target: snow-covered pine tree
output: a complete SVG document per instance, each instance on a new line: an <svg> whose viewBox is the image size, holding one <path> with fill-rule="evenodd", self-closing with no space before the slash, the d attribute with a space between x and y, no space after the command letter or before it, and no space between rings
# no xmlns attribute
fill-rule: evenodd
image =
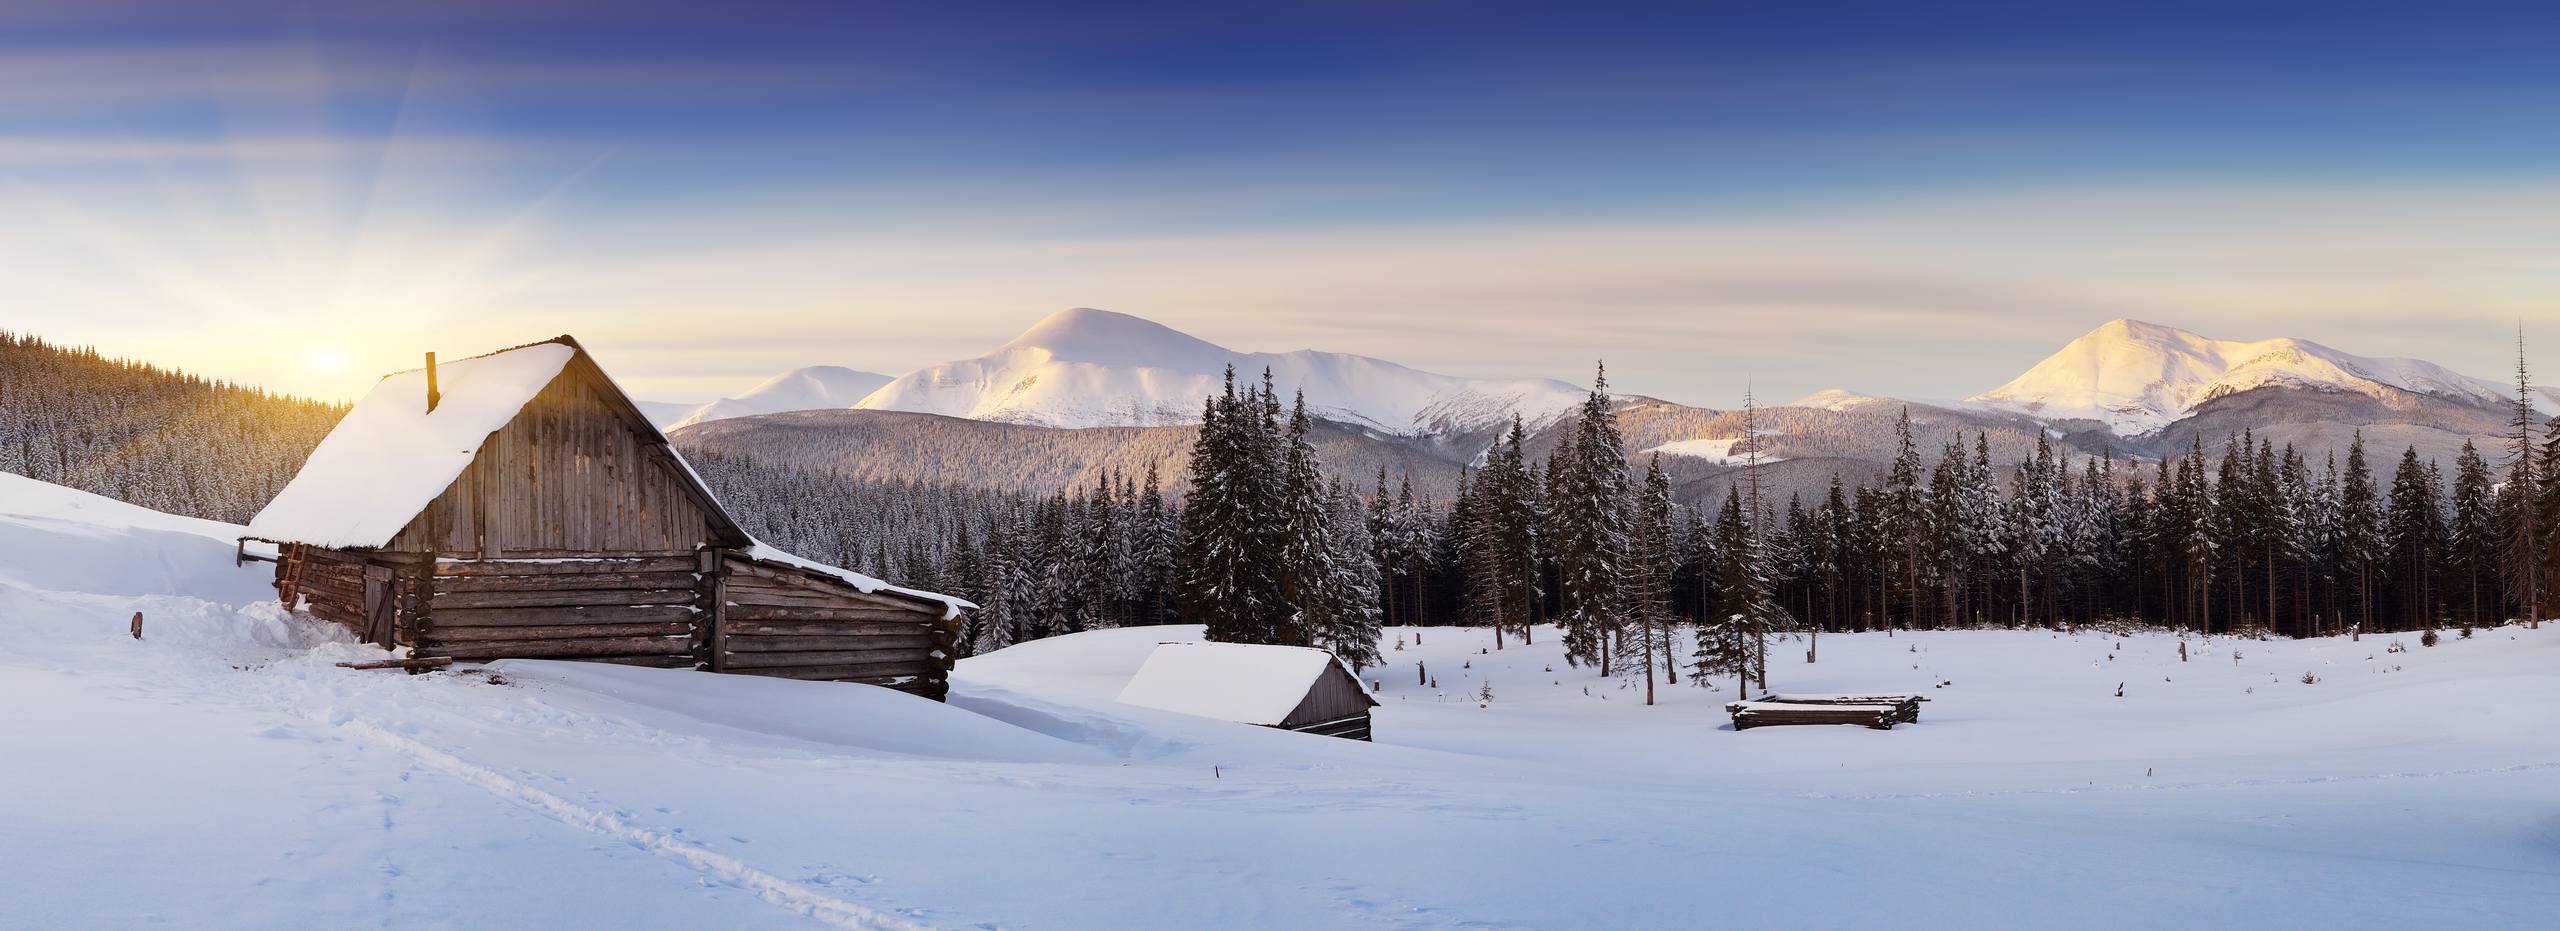
<svg viewBox="0 0 2560 931"><path fill-rule="evenodd" d="M1674 510L1669 482L1661 467L1658 452L1650 458L1633 529L1629 603L1636 621L1640 670L1645 681L1645 702L1654 704L1654 663L1661 656L1668 666L1672 628L1671 595L1676 568Z"/></svg>
<svg viewBox="0 0 2560 931"><path fill-rule="evenodd" d="M2454 578L2448 594L2461 600L2464 625L2473 626L2492 623L2490 612L2503 595L2498 586L2502 537L2496 512L2495 483L2486 460L2472 442L2466 441L2457 457L2453 484L2449 566Z"/></svg>
<svg viewBox="0 0 2560 931"><path fill-rule="evenodd" d="M2378 494L2365 454L2362 433L2360 429L2354 434L2342 479L2338 531L2338 545L2342 561L2352 575L2358 621L2357 635L2373 628L2373 610L2375 598L2375 564L2385 558L2387 543L2386 528Z"/></svg>
<svg viewBox="0 0 2560 931"><path fill-rule="evenodd" d="M1899 616L1893 603L1883 607L1886 625L1900 623L1917 627L1922 609L1920 586L1929 522L1926 491L1923 486L1921 457L1913 435L1909 407L1901 408L1896 425L1897 450L1885 482L1883 524L1879 529L1886 541L1898 590Z"/></svg>
<svg viewBox="0 0 2560 931"><path fill-rule="evenodd" d="M1550 519L1560 577L1560 616L1568 662L1597 665L1602 676L1610 674L1626 614L1627 534L1629 497L1623 448L1603 365L1574 425L1572 444L1551 460Z"/></svg>
<svg viewBox="0 0 2560 931"><path fill-rule="evenodd" d="M1146 626L1172 622L1173 595L1178 574L1176 549L1178 517L1162 493L1160 477L1155 465L1150 461L1139 496L1136 519L1132 529L1132 583L1136 590L1135 622Z"/></svg>
<svg viewBox="0 0 2560 931"><path fill-rule="evenodd" d="M2533 392L2525 354L2522 326L2518 331L2515 404L2509 426L2509 464L2505 489L2509 499L2506 580L2510 602L2522 612L2529 626L2537 626L2544 609L2546 573L2552 563L2549 552L2552 534L2544 521L2543 502L2558 491L2546 488L2547 471L2534 429L2544 421L2533 404Z"/></svg>
<svg viewBox="0 0 2560 931"><path fill-rule="evenodd" d="M1336 583L1342 571L1336 564L1330 503L1309 436L1312 427L1301 392L1293 403L1284 442L1283 464L1280 475L1280 545L1273 555L1277 558L1281 593L1286 610L1282 627L1273 634L1273 641L1314 647L1322 634L1334 626L1334 613L1350 608L1330 601L1339 593Z"/></svg>
<svg viewBox="0 0 2560 931"><path fill-rule="evenodd" d="M1990 582L1999 575L2010 554L2007 538L2003 532L2007 519L1998 479L1992 464L1987 433L1977 433L1974 449L1960 492L1962 503L1958 513L1958 525L1969 574L1979 590L1979 606L1971 612L1973 621L1978 624L1989 616L1993 587ZM1832 506L1837 507L1837 481L1835 477Z"/></svg>
<svg viewBox="0 0 2560 931"><path fill-rule="evenodd" d="M1264 486L1270 476L1262 443L1263 403L1250 391L1238 395L1231 366L1222 395L1208 400L1189 464L1189 494L1179 522L1177 600L1182 618L1204 624L1207 640L1247 643L1269 642L1275 627L1277 576L1267 543L1272 512Z"/></svg>
<svg viewBox="0 0 2560 931"><path fill-rule="evenodd" d="M2433 630L2433 621L2438 615L2435 578L2444 555L2444 527L2436 475L2420 461L2414 445L2406 448L2392 479L2385 514L2387 565L2398 608L2396 628L2416 624Z"/></svg>
<svg viewBox="0 0 2560 931"><path fill-rule="evenodd" d="M1336 573L1327 583L1332 590L1328 599L1333 606L1329 625L1320 635L1320 644L1350 665L1355 672L1384 663L1379 648L1382 633L1377 565L1365 556L1373 550L1362 502L1348 487L1336 481L1331 487L1328 511L1331 517L1332 550L1341 557L1335 560Z"/></svg>

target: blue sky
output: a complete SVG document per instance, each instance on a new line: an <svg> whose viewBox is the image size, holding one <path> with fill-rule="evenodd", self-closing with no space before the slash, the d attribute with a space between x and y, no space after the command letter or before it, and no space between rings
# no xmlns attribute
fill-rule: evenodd
<svg viewBox="0 0 2560 931"><path fill-rule="evenodd" d="M1942 397L1986 388L2104 319L2131 315L2229 337L2300 335L2366 354L2411 354L2492 375L2516 321L2560 320L2554 261L2560 14L2530 6L2325 4L1355 3L1222 8L1201 4L521 4L468 2L348 12L336 4L105 4L0 13L0 258L25 271L0 304L1 325L298 390L342 394L427 347L456 352L575 331L644 394L709 398L790 366L828 361L893 372L983 350L1056 307L1089 304L1145 315L1239 348L1356 350L1452 373L1576 376L1603 355L1629 390L1718 404L1752 377L1767 396L1832 387Z"/></svg>

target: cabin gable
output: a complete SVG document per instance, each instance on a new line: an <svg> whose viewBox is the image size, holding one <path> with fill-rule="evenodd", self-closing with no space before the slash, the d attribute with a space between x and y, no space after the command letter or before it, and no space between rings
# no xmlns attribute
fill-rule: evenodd
<svg viewBox="0 0 2560 931"><path fill-rule="evenodd" d="M488 437L468 466L382 549L389 551L475 559L610 555L622 556L689 555L702 545L738 545L745 538L690 476L660 436L582 351L510 421Z"/></svg>
<svg viewBox="0 0 2560 931"><path fill-rule="evenodd" d="M1378 703L1365 692L1357 677L1347 671L1337 662L1329 663L1310 686L1304 698L1277 727L1287 729L1364 740L1369 739L1369 711Z"/></svg>

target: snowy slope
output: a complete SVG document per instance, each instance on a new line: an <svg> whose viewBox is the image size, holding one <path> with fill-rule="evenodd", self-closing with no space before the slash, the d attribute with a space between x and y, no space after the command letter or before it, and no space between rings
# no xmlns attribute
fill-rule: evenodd
<svg viewBox="0 0 2560 931"><path fill-rule="evenodd" d="M662 430L670 430L708 421L789 411L853 407L864 398L893 380L890 376L833 365L817 365L790 370L772 378L739 395L702 404L680 412L666 411L663 406L649 412Z"/></svg>
<svg viewBox="0 0 2560 931"><path fill-rule="evenodd" d="M1267 366L1282 394L1304 389L1310 407L1321 416L1394 434L1419 435L1487 427L1505 421L1515 410L1536 426L1581 402L1584 390L1549 379L1469 379L1423 372L1370 357L1309 350L1277 354L1232 351L1135 316L1078 307L1052 314L998 349L980 357L944 363L899 377L855 406L1058 427L1139 426L1196 422L1205 398L1220 391L1225 367L1233 365L1240 379L1257 378Z"/></svg>
<svg viewBox="0 0 2560 931"><path fill-rule="evenodd" d="M0 584L116 595L206 594L241 601L273 596L265 563L233 566L237 538L246 532L244 527L163 513L9 473L0 473L0 555ZM273 546L252 543L250 552L273 555Z"/></svg>
<svg viewBox="0 0 2560 931"><path fill-rule="evenodd" d="M2125 436L2154 432L2186 415L2197 405L2223 395L2272 385L2353 392L2387 400L2406 391L2468 404L2494 406L2512 403L2512 386L2463 375L2417 359L2360 357L2300 339L2280 338L2255 341L2216 340L2169 326L2119 319L2082 336L2006 384L1968 399L1973 403L2054 420L2079 418L2099 421ZM2540 401L2547 409L2555 406L2547 390Z"/></svg>
<svg viewBox="0 0 2560 931"><path fill-rule="evenodd" d="M0 747L42 765L0 766L0 925L51 928L1293 928L1394 929L1683 927L1709 908L1719 922L1758 927L2541 927L2560 906L2551 806L2560 778L2560 629L2499 629L2393 654L2385 640L2186 641L2162 634L1966 631L1824 636L1817 665L1787 643L1770 660L1783 691L1924 690L1933 701L1906 727L1730 729L1719 709L1732 684L1664 686L1650 707L1637 684L1566 665L1553 627L1497 651L1483 630L1387 630L1374 744L1293 734L1116 702L1160 641L1198 639L1199 626L1110 630L1036 641L959 663L949 705L862 686L523 660L418 676L337 668L381 653L218 576L264 577L263 565L234 570L221 543L238 528L175 520L29 482L0 486L11 554L116 538L87 576L23 573L0 579L0 708ZM213 576L138 595L78 590L134 564L211 561ZM145 640L125 634L134 610L153 619Z"/></svg>

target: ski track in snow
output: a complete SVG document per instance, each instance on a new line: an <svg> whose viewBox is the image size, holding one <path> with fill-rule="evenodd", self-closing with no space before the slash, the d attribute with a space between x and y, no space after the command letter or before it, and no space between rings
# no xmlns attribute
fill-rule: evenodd
<svg viewBox="0 0 2560 931"><path fill-rule="evenodd" d="M632 824L610 813L582 805L364 720L347 720L337 725L339 730L408 756L425 766L570 827L611 838L755 893L763 901L834 927L858 931L933 931L933 926L829 896L757 868L740 859L710 851L670 835ZM311 719L327 725L330 716L310 715Z"/></svg>

